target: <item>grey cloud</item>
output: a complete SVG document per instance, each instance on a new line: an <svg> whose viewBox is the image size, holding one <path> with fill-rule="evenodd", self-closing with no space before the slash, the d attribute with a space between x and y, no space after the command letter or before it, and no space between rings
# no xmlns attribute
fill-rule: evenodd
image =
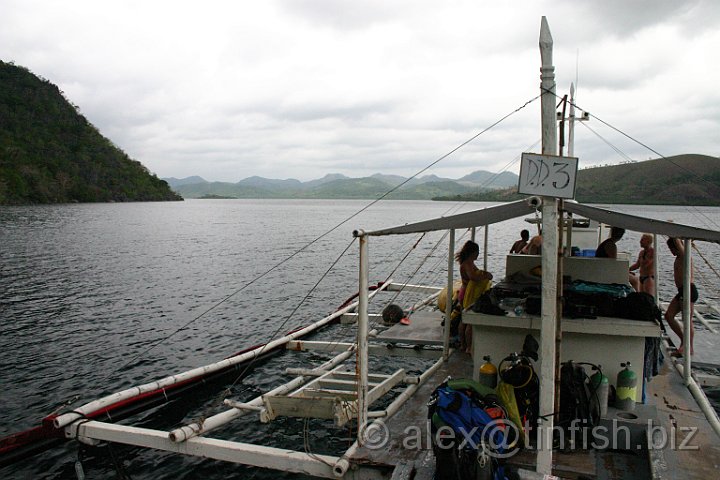
<svg viewBox="0 0 720 480"><path fill-rule="evenodd" d="M412 2L400 2L381 0L366 0L362 1L352 0L279 0L279 4L288 12L297 17L316 25L338 29L357 29L366 28L376 23L385 22L398 17L412 7Z"/></svg>
<svg viewBox="0 0 720 480"><path fill-rule="evenodd" d="M592 43L603 37L610 35L620 38L632 37L644 29L665 24L676 24L687 33L693 34L707 29L716 28L720 19L720 2L713 0L608 0L601 1L587 0L563 0L560 4L568 14L569 22L556 22L556 27L572 33L573 37L583 39L585 43Z"/></svg>

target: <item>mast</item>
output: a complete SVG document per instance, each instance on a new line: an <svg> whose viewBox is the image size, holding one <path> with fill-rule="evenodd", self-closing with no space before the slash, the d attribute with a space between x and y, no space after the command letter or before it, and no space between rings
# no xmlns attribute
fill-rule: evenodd
<svg viewBox="0 0 720 480"><path fill-rule="evenodd" d="M553 197L543 197L542 216L543 234L542 259L542 300L541 323L541 376L539 411L541 416L550 414L555 411L556 348L557 310L557 290L558 212L557 199ZM552 63L552 53L553 41L546 17L542 16L539 43L542 61L541 74L542 155L555 155L557 142L555 104L555 84L554 67ZM546 475L552 475L552 434L554 423L554 417L550 415L540 424L538 440L537 472Z"/></svg>
<svg viewBox="0 0 720 480"><path fill-rule="evenodd" d="M568 139L568 156L573 158L574 154L574 133L575 111L575 107L574 103L575 99L575 87L574 83L571 83L570 90L570 105L569 116Z"/></svg>

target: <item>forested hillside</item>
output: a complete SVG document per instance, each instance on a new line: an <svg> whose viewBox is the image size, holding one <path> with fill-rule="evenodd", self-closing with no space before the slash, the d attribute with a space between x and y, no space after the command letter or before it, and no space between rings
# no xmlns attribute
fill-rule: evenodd
<svg viewBox="0 0 720 480"><path fill-rule="evenodd" d="M715 206L720 205L720 158L705 155L687 154L651 160L583 169L578 172L576 194L576 200L586 203L682 205L702 205ZM517 186L508 189L463 196L437 198L442 200L495 201L511 201L526 197L517 193Z"/></svg>
<svg viewBox="0 0 720 480"><path fill-rule="evenodd" d="M78 202L182 200L169 187L167 183L149 172L141 163L130 158L105 137L79 113L77 108L69 103L58 88L46 80L38 78L26 69L0 61L0 204L21 204Z"/></svg>

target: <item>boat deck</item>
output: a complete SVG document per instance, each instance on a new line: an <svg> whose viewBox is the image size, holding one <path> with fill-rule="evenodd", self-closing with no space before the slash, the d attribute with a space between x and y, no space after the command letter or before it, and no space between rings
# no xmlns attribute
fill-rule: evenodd
<svg viewBox="0 0 720 480"><path fill-rule="evenodd" d="M715 478L720 470L720 442L669 359L665 360L661 373L647 385L647 404L637 406L636 412L641 418L635 422L641 430L647 425L645 418L655 418L664 431L674 433L674 440L668 439L664 449L649 451L590 450L554 451L553 473L559 477L573 479L588 478L601 480L650 479L670 478L674 480L704 478ZM361 466L388 466L395 469L393 478L433 479L435 462L427 429L427 402L433 390L449 376L456 378L471 378L473 373L471 356L455 351L446 363L428 379L397 414L386 421L388 441L382 449L360 447L351 458L352 462ZM506 461L509 467L535 471L536 451L524 450ZM687 445L682 445L690 428L696 429L693 437L687 440Z"/></svg>
<svg viewBox="0 0 720 480"><path fill-rule="evenodd" d="M690 392L684 385L681 377L672 364L669 358L666 359L661 372L648 383L648 403L655 405L660 425L664 427L666 432L674 433L674 441L668 440L669 446L661 452L665 458L665 463L672 466L672 470L665 473L665 478L670 478L671 473L673 480L705 478L717 478L720 467L720 441ZM690 433L689 429L696 429L694 434ZM689 434L693 436L686 439ZM685 440L687 445L682 444Z"/></svg>
<svg viewBox="0 0 720 480"><path fill-rule="evenodd" d="M448 361L441 366L417 391L394 416L386 421L388 436L388 442L383 448L377 449L362 447L357 450L351 458L351 462L362 465L378 465L395 466L397 470L405 470L410 475L414 472L414 477L406 477L419 480L432 479L434 474L435 464L431 446L428 442L429 437L427 429L427 402L433 390L449 376L456 378L472 378L472 358L468 354L455 351L451 354Z"/></svg>
<svg viewBox="0 0 720 480"><path fill-rule="evenodd" d="M437 311L419 311L413 313L410 318L411 322L409 326L401 323L396 324L376 336L377 341L392 343L398 343L416 345L443 345L443 339L442 324L443 316L441 312Z"/></svg>

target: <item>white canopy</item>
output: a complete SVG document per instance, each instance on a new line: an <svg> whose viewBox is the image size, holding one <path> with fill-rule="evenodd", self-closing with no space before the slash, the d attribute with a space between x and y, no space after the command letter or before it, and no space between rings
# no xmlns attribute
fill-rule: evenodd
<svg viewBox="0 0 720 480"><path fill-rule="evenodd" d="M531 199L526 199L450 216L437 218L420 222L373 231L365 232L366 235L377 236L415 233L442 230L469 228L493 224L535 212L535 205L531 205ZM720 243L720 232L665 221L649 219L637 216L569 201L564 203L563 210L613 226L619 227L633 231L652 233L674 237Z"/></svg>
<svg viewBox="0 0 720 480"><path fill-rule="evenodd" d="M574 202L566 202L563 207L565 211L598 221L609 225L634 231L657 234L686 239L692 239L720 243L720 232L692 227L676 223L645 218L618 212L607 209L589 206Z"/></svg>
<svg viewBox="0 0 720 480"><path fill-rule="evenodd" d="M442 230L470 228L492 224L532 213L535 211L535 208L529 205L528 201L524 200L514 202L506 203L474 211L405 225L368 232L364 233L371 236L378 236L398 234L406 234Z"/></svg>

